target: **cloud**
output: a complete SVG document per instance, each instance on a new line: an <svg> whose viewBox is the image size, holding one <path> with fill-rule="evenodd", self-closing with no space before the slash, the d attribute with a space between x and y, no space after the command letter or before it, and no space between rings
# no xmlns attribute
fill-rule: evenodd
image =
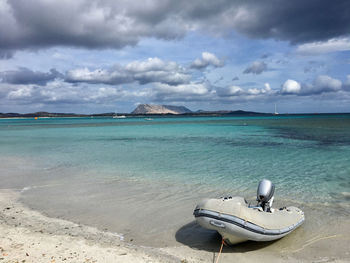
<svg viewBox="0 0 350 263"><path fill-rule="evenodd" d="M301 87L300 83L294 80L289 79L283 84L281 92L283 94L298 94L300 92L301 88Z"/></svg>
<svg viewBox="0 0 350 263"><path fill-rule="evenodd" d="M211 65L211 66L216 67L220 67L224 66L224 62L216 57L217 56L213 54L208 52L203 52L202 54L202 58L198 58L193 61L191 65L191 68L199 69L203 69Z"/></svg>
<svg viewBox="0 0 350 263"><path fill-rule="evenodd" d="M80 83L101 84L114 85L121 84L130 83L134 81L131 75L122 68L117 66L107 70L103 69L99 69L91 71L87 68L81 68L75 69L68 71L65 77L65 81L72 83Z"/></svg>
<svg viewBox="0 0 350 263"><path fill-rule="evenodd" d="M6 60L12 58L14 54L14 51L10 50L1 50L0 48L0 59L4 59Z"/></svg>
<svg viewBox="0 0 350 263"><path fill-rule="evenodd" d="M346 0L336 2L336 3L325 1L321 2L316 0L305 1L301 0L289 1L283 1L283 4L277 0L267 2L255 1L240 1L233 15L229 8L227 12L231 13L232 17L232 26L238 31L251 37L258 38L272 38L280 40L286 40L292 43L303 43L308 42L321 41L342 36L347 36L349 33L350 17L347 15L350 9L350 6Z"/></svg>
<svg viewBox="0 0 350 263"><path fill-rule="evenodd" d="M303 55L318 55L333 52L342 51L346 51L350 50L350 38L333 38L326 41L320 42L315 42L303 44L298 46L296 52Z"/></svg>
<svg viewBox="0 0 350 263"><path fill-rule="evenodd" d="M78 86L63 82L63 80L56 80L48 83L46 86L24 85L16 85L11 87L6 97L8 104L12 101L13 102L20 103L26 105L30 104L33 105L72 104L84 104L93 103L102 104L114 102L126 97L128 93L119 88L88 86L84 85Z"/></svg>
<svg viewBox="0 0 350 263"><path fill-rule="evenodd" d="M75 105L100 105L100 107L113 106L117 102L125 102L132 103L137 101L146 102L169 102L173 103L186 102L206 102L217 105L222 105L222 103L243 102L263 102L284 99L288 99L292 96L305 97L310 97L314 99L321 98L321 94L327 94L327 97L332 96L333 100L349 98L350 90L350 74L342 85L341 81L326 75L322 75L315 78L313 82L306 84L301 84L294 80L289 79L282 86L280 90L272 89L269 83L265 83L262 87L257 87L250 85L250 87L245 87L237 85L222 87L212 85L209 81L197 82L191 81L181 84L170 84L158 82L153 82L141 87L136 85L129 84L113 86L109 84L97 83L69 83L60 78L47 82L46 85L22 84L12 84L0 83L0 95L2 102L8 105L25 105L46 107L56 105L61 108L63 104L71 107ZM135 67L135 71L139 72L143 70L148 70L153 69L146 67Z"/></svg>
<svg viewBox="0 0 350 263"><path fill-rule="evenodd" d="M347 75L346 82L345 80L343 88L346 90L350 91L350 75Z"/></svg>
<svg viewBox="0 0 350 263"><path fill-rule="evenodd" d="M174 85L162 84L160 83L155 86L156 95L159 99L159 97L165 98L163 97L184 97L195 96L195 97L199 96L203 96L208 94L210 90L210 86L208 84L204 83L193 83L178 85Z"/></svg>
<svg viewBox="0 0 350 263"><path fill-rule="evenodd" d="M31 98L33 94L34 88L30 86L23 86L9 92L7 96L10 99L22 99Z"/></svg>
<svg viewBox="0 0 350 263"><path fill-rule="evenodd" d="M234 76L236 77L232 78L232 82L233 81L239 80L239 77L238 76Z"/></svg>
<svg viewBox="0 0 350 263"><path fill-rule="evenodd" d="M224 78L222 75L221 77L220 77L216 80L212 83L215 84L216 84L225 79Z"/></svg>
<svg viewBox="0 0 350 263"><path fill-rule="evenodd" d="M175 62L169 61L164 61L158 58L151 58L141 61L133 61L124 66L117 65L109 69L99 69L91 71L86 68L70 70L66 73L66 82L76 83L83 82L93 84L100 84L115 85L136 82L138 82L143 85L145 84L157 82L172 85L187 83L191 80L191 75L182 67Z"/></svg>
<svg viewBox="0 0 350 263"><path fill-rule="evenodd" d="M308 65L304 67L304 73L315 73L319 71L327 69L326 68L326 64L324 62L310 61L309 61Z"/></svg>
<svg viewBox="0 0 350 263"><path fill-rule="evenodd" d="M183 67L179 66L176 62L170 61L166 62L158 58L150 58L143 61L135 61L130 63L126 65L125 70L131 74L135 80L141 84L145 84L155 82L159 82L168 84L172 85L181 84L189 82L191 76L186 71Z"/></svg>
<svg viewBox="0 0 350 263"><path fill-rule="evenodd" d="M47 83L48 82L53 80L57 78L61 78L64 76L55 69L51 69L50 72L46 73L45 72L33 71L29 69L23 67L16 70L12 70L8 71L0 72L0 81L4 83L15 84L27 84L46 85Z"/></svg>
<svg viewBox="0 0 350 263"><path fill-rule="evenodd" d="M268 2L256 1L242 1L220 0L215 2L208 0L196 0L192 1L182 0L175 1L149 0L141 4L131 1L90 0L58 1L34 0L30 1L18 0L0 0L0 54L10 55L12 51L24 49L38 49L55 46L68 46L90 48L113 48L118 49L128 46L134 46L143 38L154 38L170 40L184 37L188 32L199 31L220 36L224 36L236 31L253 38L270 38L298 43L321 41L348 36L350 21L350 7L347 0L331 1L304 0L286 1L273 0Z"/></svg>
<svg viewBox="0 0 350 263"><path fill-rule="evenodd" d="M261 55L262 60L263 59L267 58L271 56L271 54L267 53L265 53Z"/></svg>
<svg viewBox="0 0 350 263"><path fill-rule="evenodd" d="M320 75L322 76L319 76L314 80L313 85L306 86L303 90L303 93L308 95L311 94L313 95L318 94L330 92L334 92L338 91L342 89L342 83L340 80L329 77L331 76L324 75Z"/></svg>
<svg viewBox="0 0 350 263"><path fill-rule="evenodd" d="M259 61L255 61L248 67L242 72L245 74L250 74L248 73L256 74L260 74L265 71L267 70L267 64L265 62Z"/></svg>
<svg viewBox="0 0 350 263"><path fill-rule="evenodd" d="M224 88L219 88L217 89L217 93L219 97L243 97L252 99L253 98L264 95L271 95L275 93L271 88L269 83L265 83L263 88L252 88L244 89L238 86L231 86Z"/></svg>
<svg viewBox="0 0 350 263"><path fill-rule="evenodd" d="M312 84L304 84L302 85L298 82L294 80L287 80L283 85L280 93L283 95L289 95L293 94L294 95L303 96L318 95L324 93L336 92L341 90L344 88L341 81L339 80L326 75L321 75L316 78L315 79Z"/></svg>

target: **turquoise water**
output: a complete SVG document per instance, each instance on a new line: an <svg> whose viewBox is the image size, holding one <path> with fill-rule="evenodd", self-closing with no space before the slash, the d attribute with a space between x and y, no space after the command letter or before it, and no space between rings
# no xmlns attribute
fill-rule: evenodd
<svg viewBox="0 0 350 263"><path fill-rule="evenodd" d="M92 224L110 227L114 224L107 218L111 210L125 211L126 215L114 214L113 218L125 228L114 227L116 231L127 232L129 227L126 223L130 214L136 215L135 210L145 212L145 206L150 209L150 217L156 222L155 215L158 208L185 207L179 214L189 214L185 219L191 218L191 208L199 198L209 195L215 197L227 193L231 195L238 194L254 198L257 185L260 179L267 178L276 184L276 199L283 201L288 200L305 207L311 204L327 207L335 203L339 214L349 215L350 187L350 115L311 115L309 116L241 117L175 117L153 118L152 122L141 118L114 119L110 118L68 118L28 119L0 119L0 155L22 163L22 175L15 176L11 173L1 173L2 187L24 188L28 190L23 195L24 202L55 216L70 217ZM125 201L132 203L129 207L124 207ZM169 218L173 218L174 214L169 214ZM98 218L101 213L106 216ZM155 202L159 197L163 200Z"/></svg>

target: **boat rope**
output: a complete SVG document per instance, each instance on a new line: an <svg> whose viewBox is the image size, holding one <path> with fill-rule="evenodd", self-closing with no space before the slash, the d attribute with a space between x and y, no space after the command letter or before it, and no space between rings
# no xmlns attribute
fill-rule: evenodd
<svg viewBox="0 0 350 263"><path fill-rule="evenodd" d="M220 256L224 245L226 245L223 238L222 239L220 250L219 252L215 263L218 263L219 261Z"/></svg>

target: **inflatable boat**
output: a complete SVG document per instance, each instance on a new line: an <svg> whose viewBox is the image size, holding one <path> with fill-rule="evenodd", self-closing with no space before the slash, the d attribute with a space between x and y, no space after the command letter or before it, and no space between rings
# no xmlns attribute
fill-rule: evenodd
<svg viewBox="0 0 350 263"><path fill-rule="evenodd" d="M227 197L216 199L206 199L200 202L196 207L193 213L199 225L207 229L215 230L220 233L223 239L230 244L235 244L249 240L258 241L272 241L283 237L290 233L301 225L305 219L303 211L296 207L285 207L278 209L272 208L275 186L268 180L264 179L259 184L257 192L257 206L249 206L245 199L241 197Z"/></svg>

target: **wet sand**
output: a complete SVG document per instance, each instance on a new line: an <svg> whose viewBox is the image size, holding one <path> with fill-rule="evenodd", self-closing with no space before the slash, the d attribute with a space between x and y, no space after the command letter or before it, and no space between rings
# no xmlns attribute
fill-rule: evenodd
<svg viewBox="0 0 350 263"><path fill-rule="evenodd" d="M176 231L175 237L178 245L158 247L151 247L134 245L132 239L123 241L123 236L118 234L99 230L95 228L60 219L51 218L28 208L19 201L20 192L3 188L0 192L0 262L215 262L220 245L220 236L213 231L205 231L193 222L189 222ZM290 235L278 241L261 243L253 242L248 242L231 247L224 247L220 262L256 262L260 261L281 262L350 262L350 228L349 221L337 221L326 231L324 230L314 234L311 238L304 228L300 228Z"/></svg>

